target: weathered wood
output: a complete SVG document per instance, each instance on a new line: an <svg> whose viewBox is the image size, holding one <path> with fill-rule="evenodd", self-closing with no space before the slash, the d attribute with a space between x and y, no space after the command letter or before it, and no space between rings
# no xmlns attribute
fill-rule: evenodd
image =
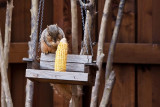
<svg viewBox="0 0 160 107"><path fill-rule="evenodd" d="M68 54L67 57L67 64L68 62L71 63L92 63L92 56L90 55L82 55ZM46 55L43 53L41 53L41 59L39 60L44 61L48 61L46 62L51 61L51 62L55 61L55 54L46 54Z"/></svg>
<svg viewBox="0 0 160 107"><path fill-rule="evenodd" d="M102 100L100 104L100 107L106 107L107 103L108 104L110 97L110 93L111 95L113 85L115 80L115 73L116 72L112 71L109 76L106 83L105 84L104 92L103 95Z"/></svg>
<svg viewBox="0 0 160 107"><path fill-rule="evenodd" d="M31 0L31 20L32 18L31 23L31 30L30 41L28 43L29 50L28 51L28 56L29 58L34 60L33 62L35 61L37 53L36 51L37 49L38 33L37 30L38 30L38 26L36 22L37 22L38 18L38 0ZM26 87L26 92L25 103L25 107L32 107L33 101L34 85L34 83L28 79L27 78ZM28 62L28 67L26 68L31 68L35 69L35 67L30 64L32 63Z"/></svg>
<svg viewBox="0 0 160 107"><path fill-rule="evenodd" d="M1 29L0 32L0 52L1 68L0 66L1 70L1 77L2 87L0 87L4 89L2 89L2 93L5 95L5 99L3 100L7 101L3 103L6 103L7 107L13 107L13 103L12 101L11 94L10 90L8 77L7 73L8 69L8 63L9 55L8 57L10 47L11 37L11 32L12 16L12 11L14 6L13 5L13 0L12 0L8 2L7 3L6 13L5 28L5 32L4 45L2 40Z"/></svg>
<svg viewBox="0 0 160 107"><path fill-rule="evenodd" d="M103 15L100 27L99 37L98 42L97 53L96 62L98 66L99 70L97 71L96 76L95 85L92 90L91 100L91 104L90 107L96 107L98 103L98 97L100 86L100 80L102 73L102 65L105 54L104 53L104 48L103 50L105 41L106 28L108 20L109 10L110 10L111 0L106 0L104 4L103 13Z"/></svg>
<svg viewBox="0 0 160 107"><path fill-rule="evenodd" d="M66 66L66 71L71 71L84 72L84 64L72 63L67 63ZM54 66L55 62L45 62L41 61L40 64L40 69L47 69L54 70Z"/></svg>
<svg viewBox="0 0 160 107"><path fill-rule="evenodd" d="M71 84L87 84L89 82L88 77L88 73L84 73L70 72L58 72L46 70L39 70L31 69L27 69L26 72L26 76L27 78L41 82L56 83Z"/></svg>

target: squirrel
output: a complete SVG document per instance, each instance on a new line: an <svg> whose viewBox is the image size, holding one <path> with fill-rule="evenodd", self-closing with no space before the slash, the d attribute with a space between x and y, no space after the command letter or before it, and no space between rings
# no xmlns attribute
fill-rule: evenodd
<svg viewBox="0 0 160 107"><path fill-rule="evenodd" d="M43 33L42 31L40 42L41 40L41 52L45 53L46 54L51 53L55 53L56 50L58 45L59 44L61 39L65 37L63 30L59 27L57 26L59 25L56 24L52 25L47 26L47 28L43 30Z"/></svg>

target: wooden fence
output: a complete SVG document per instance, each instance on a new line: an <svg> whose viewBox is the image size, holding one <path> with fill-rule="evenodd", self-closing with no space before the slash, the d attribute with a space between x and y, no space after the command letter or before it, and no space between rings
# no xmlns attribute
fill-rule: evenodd
<svg viewBox="0 0 160 107"><path fill-rule="evenodd" d="M160 61L160 36L160 0L126 0L126 2L124 10L124 14L121 26L115 55L114 60L114 69L116 73L116 80L113 89L109 106L112 107L159 107L160 103L160 65L159 67ZM8 73L13 101L15 107L24 107L25 97L25 88L26 80L25 75L26 63L22 62L22 57L27 57L28 47L27 42L29 41L30 31L30 0L14 0L13 20L12 25L12 36L11 40L12 42L10 52L9 65L9 69ZM45 0L43 28L50 24L57 23L64 31L70 44L71 42L71 19L70 0ZM67 107L68 102L67 102L60 96L54 93L51 86L45 83L35 83L35 90L33 107ZM107 55L108 51L109 43L111 39L113 31L116 18L117 11L119 0L112 0L112 4L106 31L105 55L104 62L106 62ZM93 41L98 42L98 34L100 26L103 9L105 0L96 0L96 8L97 14L95 18L93 37ZM2 29L2 33L4 36L5 11L6 5L6 0L0 0L0 28ZM82 32L81 14L80 8L78 8L79 22L79 49L81 48ZM83 105L86 107L89 102L87 95L87 88L85 88L84 93ZM101 99L104 85L105 84L101 84L101 89L99 96L99 103ZM97 46L94 46L94 55L96 55ZM104 76L101 76L101 83L104 83ZM71 52L71 43L70 48L69 52Z"/></svg>

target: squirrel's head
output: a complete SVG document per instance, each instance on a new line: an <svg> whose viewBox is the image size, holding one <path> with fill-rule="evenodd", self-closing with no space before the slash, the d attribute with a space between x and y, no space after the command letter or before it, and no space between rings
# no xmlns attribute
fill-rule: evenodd
<svg viewBox="0 0 160 107"><path fill-rule="evenodd" d="M51 37L54 41L55 43L57 40L59 32L57 24L54 25L52 25L48 26L47 24L47 31L49 35L50 37L51 35Z"/></svg>

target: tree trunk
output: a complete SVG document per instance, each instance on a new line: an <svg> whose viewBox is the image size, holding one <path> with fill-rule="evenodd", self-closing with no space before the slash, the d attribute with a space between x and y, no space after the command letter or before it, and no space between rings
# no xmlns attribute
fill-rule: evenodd
<svg viewBox="0 0 160 107"><path fill-rule="evenodd" d="M72 26L72 53L74 54L78 54L78 24L77 9L77 4L76 0L71 0L71 12Z"/></svg>

